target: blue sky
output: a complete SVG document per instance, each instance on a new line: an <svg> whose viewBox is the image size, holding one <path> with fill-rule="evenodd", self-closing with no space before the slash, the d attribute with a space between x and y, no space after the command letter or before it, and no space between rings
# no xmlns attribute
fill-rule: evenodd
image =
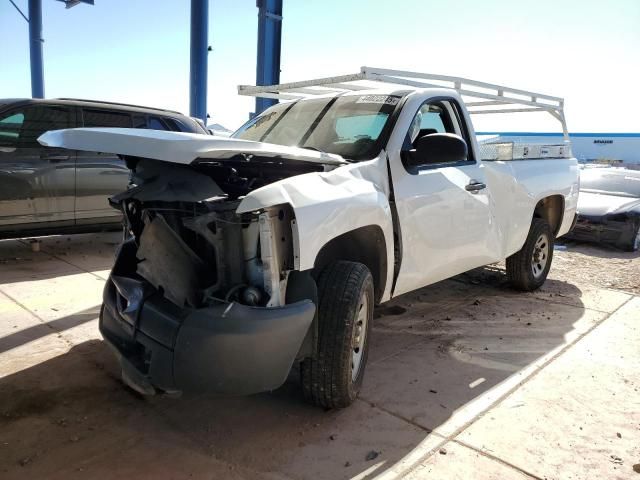
<svg viewBox="0 0 640 480"><path fill-rule="evenodd" d="M640 95L636 86L640 78L640 0L612 0L605 2L571 0L505 1L501 0L434 2L423 0L342 0L284 0L281 81L290 81L355 72L362 65L411 70L467 77L565 97L568 126L573 131L640 132ZM189 0L95 0L96 6L79 5L67 11L59 1L43 0L45 76L45 92L48 97L66 96L128 102L188 111L189 37ZM255 83L257 12L254 0L210 0L210 40L208 110L213 120L234 128L243 122L253 108L253 99L236 96L236 85ZM30 96L27 24L7 0L0 0L0 97ZM557 128L555 123L531 114L512 119L483 119L476 129L549 130ZM27 0L14 0L26 12Z"/></svg>

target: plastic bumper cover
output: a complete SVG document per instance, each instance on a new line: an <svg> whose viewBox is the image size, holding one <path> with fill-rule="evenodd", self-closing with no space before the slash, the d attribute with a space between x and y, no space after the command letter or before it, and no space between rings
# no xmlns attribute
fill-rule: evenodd
<svg viewBox="0 0 640 480"><path fill-rule="evenodd" d="M100 330L104 338L117 352L120 357L124 381L142 393L154 393L156 389L167 391L209 392L223 394L249 394L272 390L284 383L315 314L315 304L309 300L272 308L251 307L235 303L224 304L198 309L179 308L148 287L145 282L112 274L105 287L103 308L100 317Z"/></svg>

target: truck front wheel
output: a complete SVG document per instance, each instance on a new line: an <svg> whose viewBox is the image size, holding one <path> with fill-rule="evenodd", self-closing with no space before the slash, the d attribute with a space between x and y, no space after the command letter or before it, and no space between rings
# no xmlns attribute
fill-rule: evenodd
<svg viewBox="0 0 640 480"><path fill-rule="evenodd" d="M506 259L506 266L507 276L514 288L524 291L532 291L538 289L545 281L551 266L554 246L554 237L549 224L546 220L539 218L534 218L532 222L528 236L522 249Z"/></svg>
<svg viewBox="0 0 640 480"><path fill-rule="evenodd" d="M362 384L368 352L369 340L373 315L374 293L372 276L367 267L360 263L345 261L337 261L329 265L323 270L318 279L318 340L316 356L304 360L301 366L301 380L305 399L313 404L327 408L342 408L352 403L358 394Z"/></svg>

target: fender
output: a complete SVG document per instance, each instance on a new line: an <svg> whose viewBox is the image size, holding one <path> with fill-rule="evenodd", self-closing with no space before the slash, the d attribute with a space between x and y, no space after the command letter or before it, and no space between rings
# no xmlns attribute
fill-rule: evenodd
<svg viewBox="0 0 640 480"><path fill-rule="evenodd" d="M318 254L324 245L336 237L359 228L373 225L381 228L387 247L387 265L393 265L393 225L391 209L385 190L387 185L384 158L382 154L373 160L344 166L331 171L310 173L288 178L253 191L242 201L237 210L237 214L250 212L284 204L291 205L296 220L293 226L298 250L294 255L296 269L302 271L312 269ZM387 273L385 288L381 301L389 299L393 273L392 267Z"/></svg>
<svg viewBox="0 0 640 480"><path fill-rule="evenodd" d="M568 159L538 160L524 160L504 162L498 161L487 161L483 163L491 193L496 220L503 234L501 256L504 258L520 250L526 239L537 206L542 199L554 196L562 196L563 200L561 220L556 232L557 237L564 235L570 228L576 212L579 185L577 160Z"/></svg>

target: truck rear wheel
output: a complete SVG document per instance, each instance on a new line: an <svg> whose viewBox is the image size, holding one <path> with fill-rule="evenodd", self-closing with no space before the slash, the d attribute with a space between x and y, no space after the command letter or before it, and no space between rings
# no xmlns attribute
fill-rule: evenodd
<svg viewBox="0 0 640 480"><path fill-rule="evenodd" d="M369 340L373 315L374 293L372 276L366 266L360 263L345 261L338 261L329 265L323 270L318 279L319 304L318 309L318 345L315 357L305 359L301 366L301 380L305 399L313 404L327 408L343 408L352 403L358 394L362 384L368 352Z"/></svg>
<svg viewBox="0 0 640 480"><path fill-rule="evenodd" d="M550 227L546 220L539 218L534 218L532 222L528 236L522 249L506 259L506 266L507 276L513 287L519 290L526 291L532 291L538 289L545 281L551 266L553 254L554 242L554 237Z"/></svg>

